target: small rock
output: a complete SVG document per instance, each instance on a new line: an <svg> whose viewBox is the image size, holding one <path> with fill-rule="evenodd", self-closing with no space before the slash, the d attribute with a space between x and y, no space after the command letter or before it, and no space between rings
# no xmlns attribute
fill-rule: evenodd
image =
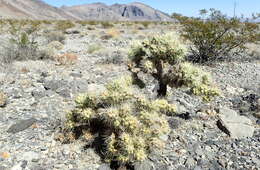
<svg viewBox="0 0 260 170"><path fill-rule="evenodd" d="M29 152L25 152L22 157L24 161L25 160L29 162L38 162L39 161L39 157L40 157L38 153L30 151Z"/></svg>
<svg viewBox="0 0 260 170"><path fill-rule="evenodd" d="M176 129L179 128L182 123L182 121L174 118L170 118L168 121L169 125L172 129Z"/></svg>
<svg viewBox="0 0 260 170"><path fill-rule="evenodd" d="M8 133L12 133L14 134L24 130L32 126L37 120L33 118L29 118L31 119L22 120L12 125L7 131Z"/></svg>
<svg viewBox="0 0 260 170"><path fill-rule="evenodd" d="M257 106L259 112L260 110L260 97L257 101Z"/></svg>
<svg viewBox="0 0 260 170"><path fill-rule="evenodd" d="M106 89L104 86L96 84L89 84L87 88L87 93L92 93L99 94L105 91Z"/></svg>
<svg viewBox="0 0 260 170"><path fill-rule="evenodd" d="M260 112L256 113L255 112L254 116L259 119L260 119Z"/></svg>
<svg viewBox="0 0 260 170"><path fill-rule="evenodd" d="M75 78L82 78L82 74L81 73L73 72L74 73L70 73L70 77L71 76Z"/></svg>
<svg viewBox="0 0 260 170"><path fill-rule="evenodd" d="M66 86L68 83L66 81L60 80L48 80L46 81L45 81L43 85L46 90L50 90L55 91L60 88Z"/></svg>
<svg viewBox="0 0 260 170"><path fill-rule="evenodd" d="M193 158L190 157L186 160L185 165L186 167L190 168L194 166L195 164L195 162Z"/></svg>
<svg viewBox="0 0 260 170"><path fill-rule="evenodd" d="M97 169L100 170L111 170L110 166L107 164L103 164Z"/></svg>
<svg viewBox="0 0 260 170"><path fill-rule="evenodd" d="M155 170L155 168L152 162L147 160L139 163L137 163L135 164L134 167L135 170Z"/></svg>
<svg viewBox="0 0 260 170"><path fill-rule="evenodd" d="M219 110L219 114L220 113L218 122L217 123L218 127L223 131L233 138L239 138L252 137L254 132L254 128L252 124L251 120L243 116L239 116L235 111L227 108L222 108L220 109Z"/></svg>
<svg viewBox="0 0 260 170"><path fill-rule="evenodd" d="M67 29L65 32L65 34L80 34L80 31L74 28L72 29Z"/></svg>
<svg viewBox="0 0 260 170"><path fill-rule="evenodd" d="M58 89L57 88L56 93L65 98L70 98L72 95L69 89L65 88L59 88L61 89Z"/></svg>
<svg viewBox="0 0 260 170"><path fill-rule="evenodd" d="M36 98L41 98L46 96L46 93L44 89L44 91L42 90L35 90L31 92L31 95Z"/></svg>

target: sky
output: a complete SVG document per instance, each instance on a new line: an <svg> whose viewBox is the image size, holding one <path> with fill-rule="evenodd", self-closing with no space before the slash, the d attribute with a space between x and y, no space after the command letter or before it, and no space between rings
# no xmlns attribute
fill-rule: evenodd
<svg viewBox="0 0 260 170"><path fill-rule="evenodd" d="M102 2L110 5L116 3L128 3L136 1L136 2L140 2L144 3L169 14L172 14L173 12L180 13L186 16L197 16L199 12L197 12L201 9L205 9L214 8L220 10L224 13L230 16L233 16L234 12L234 4L236 4L236 14L239 15L244 14L245 16L249 16L253 13L260 13L260 0L119 0L121 1L115 0L43 0L46 2L54 6L61 7L59 6L65 5L69 6L72 5L85 4L97 2Z"/></svg>

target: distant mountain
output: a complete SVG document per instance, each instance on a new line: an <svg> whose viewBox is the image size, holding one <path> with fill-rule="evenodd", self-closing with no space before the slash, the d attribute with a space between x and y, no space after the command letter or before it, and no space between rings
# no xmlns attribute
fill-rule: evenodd
<svg viewBox="0 0 260 170"><path fill-rule="evenodd" d="M153 8L149 6L138 2L127 4L116 4L109 6L105 4L101 3L96 3L83 5L71 6L70 7L64 6L60 8L54 7L47 4L41 0L0 0L0 17L4 18L27 19L50 20L54 19L57 20L104 20L117 20L122 21L126 20L137 21L142 21L146 20L151 21L170 21L171 19L169 15Z"/></svg>
<svg viewBox="0 0 260 170"><path fill-rule="evenodd" d="M53 7L40 0L0 0L0 16L6 18L27 19L39 19L43 20L48 19L81 19L72 15L74 14L69 14L59 8Z"/></svg>
<svg viewBox="0 0 260 170"><path fill-rule="evenodd" d="M135 2L136 3L124 4L116 4L109 6L105 4L101 3L97 3L82 5L67 7L63 7L62 9L84 20L127 20L142 21L146 20L157 21L168 21L172 20L169 15L153 8L147 5L141 3Z"/></svg>

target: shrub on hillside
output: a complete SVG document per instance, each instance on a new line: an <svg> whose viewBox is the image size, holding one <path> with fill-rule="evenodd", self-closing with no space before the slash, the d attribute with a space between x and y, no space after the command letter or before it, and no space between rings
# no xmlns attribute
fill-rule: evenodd
<svg viewBox="0 0 260 170"><path fill-rule="evenodd" d="M181 42L179 37L175 34L167 34L165 35L155 36L147 40L145 40L139 43L135 43L130 53L131 63L129 66L130 71L137 77L139 72L143 72L152 75L159 83L158 96L166 96L167 90L167 86L174 87L181 87L185 86L190 88L193 94L202 96L204 100L208 101L213 97L219 94L216 88L213 87L212 82L209 75L198 68L189 63L183 62L186 52L186 48Z"/></svg>
<svg viewBox="0 0 260 170"><path fill-rule="evenodd" d="M56 25L55 29L56 27L56 30L64 32L68 29L75 27L75 25L72 21L66 20L68 21L61 20L63 21L57 21Z"/></svg>
<svg viewBox="0 0 260 170"><path fill-rule="evenodd" d="M87 140L100 140L96 147L97 150L106 161L112 162L116 162L120 165L125 165L145 160L152 149L163 147L164 143L163 137L169 133L169 126L163 114L175 114L175 106L168 103L166 100L160 99L153 101L148 100L135 91L136 90L131 87L132 81L131 77L124 77L109 83L106 87L106 89L98 94L94 93L89 93L81 96L76 99L76 108L67 114L67 120L66 125L67 129L65 139L73 139L81 138ZM99 135L95 138L96 134Z"/></svg>
<svg viewBox="0 0 260 170"><path fill-rule="evenodd" d="M64 44L65 39L66 39L65 35L61 32L49 32L51 33L46 33L45 36L46 38L48 43L55 41L56 41L60 42Z"/></svg>
<svg viewBox="0 0 260 170"><path fill-rule="evenodd" d="M191 18L182 16L178 14L173 14L173 17L179 21L182 25L183 31L183 36L189 40L192 44L190 48L193 56L193 61L202 63L219 59L222 59L228 56L238 54L244 51L246 43L251 42L255 42L257 39L257 33L258 25L250 22L241 17L236 17L230 18L219 11L214 9L210 9L210 11L204 10L200 10L200 17L196 18Z"/></svg>
<svg viewBox="0 0 260 170"><path fill-rule="evenodd" d="M14 61L15 60L19 61L24 60L32 60L45 59L49 58L49 56L39 50L37 41L36 40L37 34L37 30L29 28L22 30L22 28L17 28L16 26L12 25L12 29L10 31L11 37L7 43L3 45L3 49L0 54L0 61L4 63L10 63Z"/></svg>

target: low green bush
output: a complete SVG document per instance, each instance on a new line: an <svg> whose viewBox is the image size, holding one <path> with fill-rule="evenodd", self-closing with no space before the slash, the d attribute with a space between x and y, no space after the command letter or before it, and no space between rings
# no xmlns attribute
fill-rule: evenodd
<svg viewBox="0 0 260 170"><path fill-rule="evenodd" d="M241 54L246 48L246 43L252 43L257 41L257 36L260 34L257 34L258 26L256 23L251 23L249 19L246 19L242 17L229 17L223 14L219 11L214 9L210 9L210 11L204 10L200 10L200 17L195 18L182 16L178 14L173 14L173 17L179 21L182 25L183 31L182 35L192 43L190 49L192 53L192 61L195 62L203 63L227 58L228 56Z"/></svg>

